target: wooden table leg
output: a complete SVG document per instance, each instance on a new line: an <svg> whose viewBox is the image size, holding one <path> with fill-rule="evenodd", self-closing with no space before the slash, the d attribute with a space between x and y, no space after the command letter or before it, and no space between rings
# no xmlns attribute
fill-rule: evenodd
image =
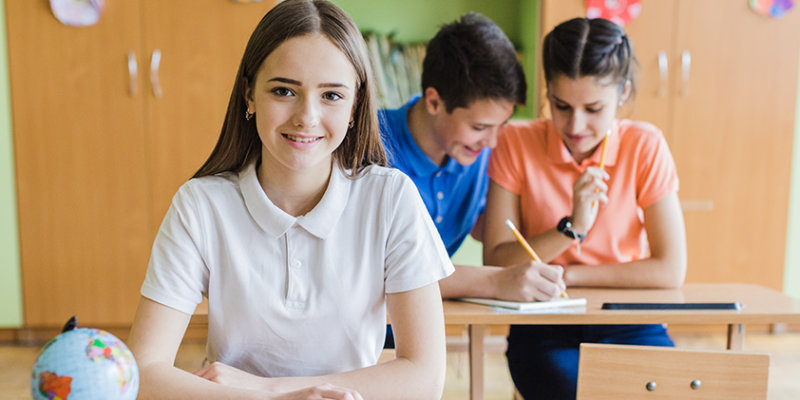
<svg viewBox="0 0 800 400"><path fill-rule="evenodd" d="M470 373L470 400L484 400L484 342L486 326L470 324L468 325L469 345Z"/></svg>
<svg viewBox="0 0 800 400"><path fill-rule="evenodd" d="M744 324L728 324L727 347L728 350L741 351L743 350L745 331Z"/></svg>

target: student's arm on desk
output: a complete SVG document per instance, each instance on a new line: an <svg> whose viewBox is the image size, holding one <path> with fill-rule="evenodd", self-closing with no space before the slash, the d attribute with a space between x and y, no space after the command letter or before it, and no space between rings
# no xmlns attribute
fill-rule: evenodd
<svg viewBox="0 0 800 400"><path fill-rule="evenodd" d="M629 287L677 287L683 284L686 268L686 250L685 229L677 193L671 193L644 210L645 222L651 253L649 258L628 263L607 265L569 265L564 273L564 282L568 286ZM484 235L484 262L498 265L520 263L530 258L502 221L508 219L518 226L520 219L520 201L518 195L491 181L487 197L486 220ZM555 227L537 236L528 239L532 246L544 262L549 262L573 245L573 240L562 235Z"/></svg>
<svg viewBox="0 0 800 400"><path fill-rule="evenodd" d="M301 400L315 398L346 399L349 393L351 399L362 399L355 391L326 385L307 388L287 393L266 393L262 390L256 390L243 387L236 387L219 384L174 367L175 358L183 336L190 319L188 315L143 297L139 304L133 326L129 337L128 344L135 357L139 369L140 381L138 399L242 399ZM239 377L247 376L257 378L252 375L236 370Z"/></svg>
<svg viewBox="0 0 800 400"><path fill-rule="evenodd" d="M454 274L439 281L443 298L474 297L526 302L533 301L546 301L558 296L565 288L562 277L563 273L563 267L548 265L531 260L528 254L518 259L513 263L491 263L480 267L456 265ZM489 226L488 219L481 214L471 232L473 237L484 242L484 262L486 263L487 245L486 240L486 230ZM518 249L522 249L521 245L515 242ZM507 227L503 225L504 229L510 234Z"/></svg>
<svg viewBox="0 0 800 400"><path fill-rule="evenodd" d="M440 399L443 390L446 366L446 354L443 310L441 306L441 297L437 283L433 283L424 287L404 292L387 294L387 309L391 317L396 347L396 359L378 365L333 375L314 377L292 378L278 378L273 380L285 389L299 388L325 382L344 387L354 388L366 399Z"/></svg>
<svg viewBox="0 0 800 400"><path fill-rule="evenodd" d="M445 371L444 319L438 287L435 283L418 289L387 295L387 309L392 317L397 359L382 364L333 375L308 377L262 378L217 362L199 372L205 379L173 367L175 357L190 316L147 299L141 300L129 343L139 365L141 381L139 399L216 398L295 400L319 398L363 400L361 396L370 399L438 399L442 394ZM323 392L326 397L318 397Z"/></svg>
<svg viewBox="0 0 800 400"><path fill-rule="evenodd" d="M478 267L474 266L455 265L455 272L449 276L439 281L440 288L443 298L450 298L473 297L526 302L540 300L548 300L559 295L565 288L562 278L563 270L560 266L550 266L532 261L528 258L517 264L507 267L502 267L487 265ZM472 237L483 242L485 225L484 214L480 214L471 232Z"/></svg>
<svg viewBox="0 0 800 400"><path fill-rule="evenodd" d="M626 263L606 265L571 265L566 267L565 280L568 286L625 287L639 287L670 288L682 286L686 271L686 242L684 221L677 194L672 192L644 210L645 224L651 254L649 258Z"/></svg>
<svg viewBox="0 0 800 400"><path fill-rule="evenodd" d="M558 296L565 287L562 279L563 268L559 266L552 266L528 260L516 265L505 267L491 266L487 265L482 267L456 265L453 274L439 281L439 284L443 298L475 297L525 302L549 300Z"/></svg>

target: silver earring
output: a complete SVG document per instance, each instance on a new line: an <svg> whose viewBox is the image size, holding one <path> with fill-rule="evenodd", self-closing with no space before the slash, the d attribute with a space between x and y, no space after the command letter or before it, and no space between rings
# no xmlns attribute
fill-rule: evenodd
<svg viewBox="0 0 800 400"><path fill-rule="evenodd" d="M354 124L354 120L350 120L348 124L348 128L351 129L353 128Z"/></svg>
<svg viewBox="0 0 800 400"><path fill-rule="evenodd" d="M251 120L254 114L255 113L250 113L249 108L245 111L245 119L249 121L250 120Z"/></svg>

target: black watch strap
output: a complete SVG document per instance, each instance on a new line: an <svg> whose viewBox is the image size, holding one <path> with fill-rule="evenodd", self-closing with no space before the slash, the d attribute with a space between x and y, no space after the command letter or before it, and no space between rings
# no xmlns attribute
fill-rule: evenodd
<svg viewBox="0 0 800 400"><path fill-rule="evenodd" d="M573 230L571 221L569 217L563 217L559 222L557 226L557 230L562 234L572 239L577 239L581 243L585 240L586 234L581 234Z"/></svg>

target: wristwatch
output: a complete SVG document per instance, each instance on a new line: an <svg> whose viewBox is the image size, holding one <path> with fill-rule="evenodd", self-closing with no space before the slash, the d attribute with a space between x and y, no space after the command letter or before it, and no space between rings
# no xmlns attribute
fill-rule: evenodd
<svg viewBox="0 0 800 400"><path fill-rule="evenodd" d="M572 229L572 224L570 219L568 216L562 218L559 222L557 226L557 231L566 236L572 239L578 239L580 244L585 240L586 234L582 234L577 232Z"/></svg>

